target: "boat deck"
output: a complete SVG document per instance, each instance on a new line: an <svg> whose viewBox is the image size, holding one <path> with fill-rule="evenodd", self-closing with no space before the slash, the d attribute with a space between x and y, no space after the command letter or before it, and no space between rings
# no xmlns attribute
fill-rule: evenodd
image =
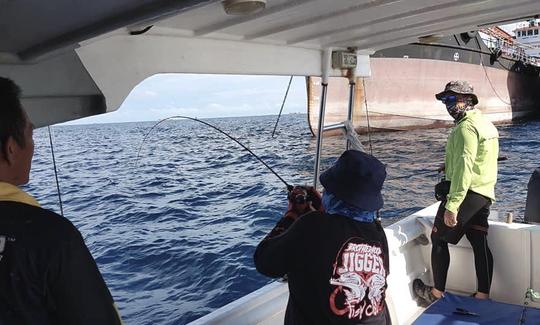
<svg viewBox="0 0 540 325"><path fill-rule="evenodd" d="M540 309L517 305L501 303L490 300L481 300L470 297L455 295L447 293L444 298L439 300L428 308L414 321L413 325L459 324L516 324L531 325L540 323Z"/></svg>

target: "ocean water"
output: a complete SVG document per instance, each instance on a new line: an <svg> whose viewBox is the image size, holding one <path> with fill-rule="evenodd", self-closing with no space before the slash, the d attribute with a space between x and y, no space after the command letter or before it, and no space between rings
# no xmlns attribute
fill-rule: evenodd
<svg viewBox="0 0 540 325"><path fill-rule="evenodd" d="M153 123L135 123L53 127L54 145L65 216L79 228L111 291L126 324L185 324L255 290L272 281L256 272L252 260L255 247L281 216L287 206L285 185L246 151L225 136L199 123L186 120L170 120L158 126L141 146L140 159L136 159L143 137ZM436 168L444 160L444 146L449 129L414 131L372 134L372 153L386 164L388 175L384 190L385 207L382 212L386 226L434 202L433 187L438 180ZM277 135L270 137L276 116L213 119L205 120L228 132L249 147L290 184L306 185L312 182L315 141L311 136L305 115L293 114L282 116ZM512 211L517 219L522 218L525 204L527 183L540 155L540 121L498 127L500 134L501 156L508 156L508 161L501 162L496 193L498 200L492 208L504 213ZM26 188L47 208L59 212L59 207L47 129L35 131L36 147L30 183ZM324 139L322 169L328 167L343 151L344 141L339 138Z"/></svg>

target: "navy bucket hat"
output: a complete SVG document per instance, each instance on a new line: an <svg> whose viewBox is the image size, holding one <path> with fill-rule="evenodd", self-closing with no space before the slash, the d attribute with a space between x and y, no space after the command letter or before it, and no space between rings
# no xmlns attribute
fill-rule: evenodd
<svg viewBox="0 0 540 325"><path fill-rule="evenodd" d="M333 194L339 199L351 205L366 211L372 211L381 209L383 205L383 200L381 192L386 175L385 166L378 159L371 155L355 150L346 150L339 158L335 164L320 175L320 181L327 191Z"/></svg>

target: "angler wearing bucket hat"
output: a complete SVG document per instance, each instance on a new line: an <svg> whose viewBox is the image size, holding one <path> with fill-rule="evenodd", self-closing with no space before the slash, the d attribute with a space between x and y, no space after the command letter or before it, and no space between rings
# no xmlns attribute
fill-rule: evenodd
<svg viewBox="0 0 540 325"><path fill-rule="evenodd" d="M467 81L457 80L455 81L451 81L447 83L443 91L435 95L436 99L442 101L446 106L448 113L453 117L456 122L460 121L464 116L467 111L473 110L475 105L478 104L478 99L474 92L473 88Z"/></svg>
<svg viewBox="0 0 540 325"><path fill-rule="evenodd" d="M343 153L334 164L320 176L321 184L326 188L321 198L325 211L321 211L317 201L309 212L299 216L295 208L289 204L289 210L257 247L254 257L256 267L259 272L270 277L280 277L287 276L290 294L284 324L391 324L385 301L386 279L389 269L388 245L382 226L376 217L377 211L383 207L383 200L381 192L386 175L385 166L373 156L356 150L348 150Z"/></svg>
<svg viewBox="0 0 540 325"><path fill-rule="evenodd" d="M476 289L475 298L489 298L493 267L493 258L487 242L489 207L495 199L495 186L497 178L498 134L496 127L474 106L479 103L472 86L467 81L452 81L447 83L443 91L434 96L446 106L449 114L454 118L456 125L449 135L445 153L445 177L447 192L438 195L443 198L436 216L431 236L433 245L431 256L434 287L426 286L419 278L413 282L414 291L420 299L421 304L427 305L441 297L444 292L450 259L447 243L456 244L465 234L473 248L478 285Z"/></svg>

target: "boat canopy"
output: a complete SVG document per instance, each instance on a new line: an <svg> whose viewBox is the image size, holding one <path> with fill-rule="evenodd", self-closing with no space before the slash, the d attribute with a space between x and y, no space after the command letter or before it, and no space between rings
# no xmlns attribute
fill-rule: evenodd
<svg viewBox="0 0 540 325"><path fill-rule="evenodd" d="M322 71L329 53L335 49L348 49L359 56L358 75L369 76L369 54L377 50L418 41L427 37L473 31L484 27L525 20L540 13L538 0L391 0L163 0L57 0L53 2L38 0L12 1L0 0L0 75L14 79L23 88L23 102L35 125L42 126L116 110L135 86L146 78L157 73L254 74L320 76L324 74L341 75L341 70ZM249 8L252 2L260 11L242 15L228 15L224 7L236 4Z"/></svg>

